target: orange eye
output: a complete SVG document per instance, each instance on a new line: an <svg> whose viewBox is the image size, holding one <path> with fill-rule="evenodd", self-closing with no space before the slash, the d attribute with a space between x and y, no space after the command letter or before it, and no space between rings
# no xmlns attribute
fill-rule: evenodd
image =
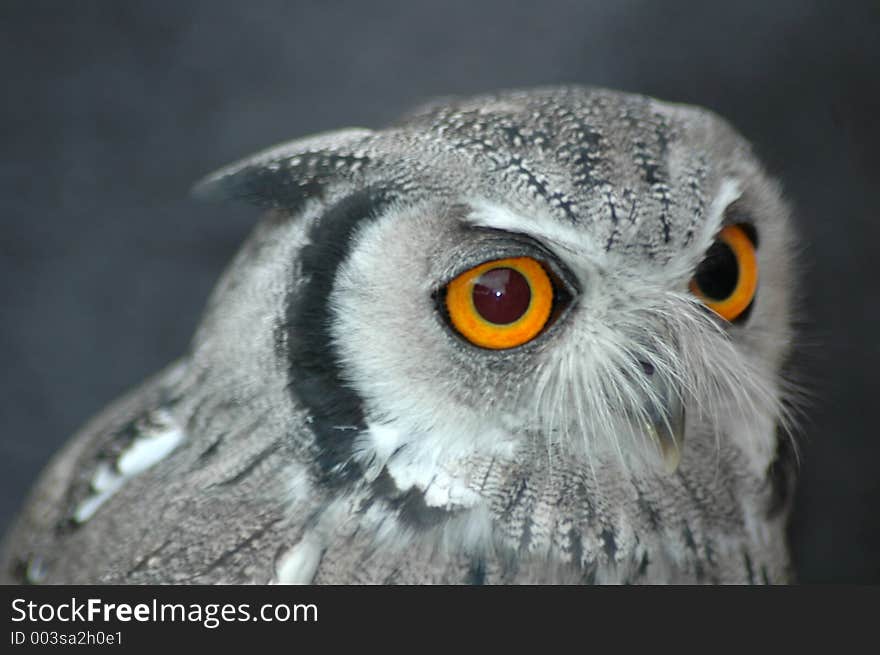
<svg viewBox="0 0 880 655"><path fill-rule="evenodd" d="M447 285L445 303L451 323L460 334L473 344L487 349L508 349L524 344L538 335L546 325L553 309L554 287L549 275L539 262L529 257L516 257L485 262L457 276Z"/></svg>
<svg viewBox="0 0 880 655"><path fill-rule="evenodd" d="M689 286L692 293L702 300L706 306L728 321L733 321L744 313L752 303L757 289L758 271L754 244L747 231L750 228L739 225L730 225L723 228L715 242L709 249L704 259L698 266Z"/></svg>

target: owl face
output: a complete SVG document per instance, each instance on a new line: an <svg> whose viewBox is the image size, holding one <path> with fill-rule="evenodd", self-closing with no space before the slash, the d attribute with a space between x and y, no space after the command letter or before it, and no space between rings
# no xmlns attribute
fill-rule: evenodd
<svg viewBox="0 0 880 655"><path fill-rule="evenodd" d="M289 294L284 326L291 394L309 410L322 468L330 479L376 478L388 472L398 488L434 489L434 504L465 503L474 486L458 483L489 461L526 461L542 466L580 469L614 459L622 469L669 475L687 458L689 441L731 442L756 472L765 470L775 447L774 426L781 420L783 391L779 371L789 338L787 212L746 145L723 121L705 111L602 90L554 89L543 92L512 93L427 108L385 132L343 131L284 146L218 173L202 189L244 197L278 209L286 221L302 220L303 244L294 267L305 281Z"/></svg>

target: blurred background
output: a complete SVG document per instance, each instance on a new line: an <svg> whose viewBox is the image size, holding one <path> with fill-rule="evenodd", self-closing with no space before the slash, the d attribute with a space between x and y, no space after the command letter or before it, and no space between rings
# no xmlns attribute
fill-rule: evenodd
<svg viewBox="0 0 880 655"><path fill-rule="evenodd" d="M880 370L880 305L876 288L880 237L880 2L607 0L368 2L154 2L6 0L0 8L0 73L5 99L0 108L0 529L5 529L42 466L71 433L109 401L184 352L215 280L258 218L248 207L201 205L187 198L190 185L203 174L258 149L313 132L351 125L381 128L411 106L433 96L562 82L607 86L706 106L724 115L752 141L793 202L803 240L803 334L798 365L815 394L800 436L803 464L791 537L800 581L807 582L880 582L880 446L876 395Z"/></svg>

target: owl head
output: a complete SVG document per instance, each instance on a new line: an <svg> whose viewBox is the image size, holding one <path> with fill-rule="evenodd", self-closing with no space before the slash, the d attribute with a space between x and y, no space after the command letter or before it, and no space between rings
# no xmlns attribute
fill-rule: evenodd
<svg viewBox="0 0 880 655"><path fill-rule="evenodd" d="M346 129L291 142L219 171L196 187L202 197L245 199L271 211L216 293L196 342L200 348L227 347L239 353L228 366L280 367L290 401L304 412L309 429L307 448L328 484L364 479L425 492L427 505L443 507L473 503L474 475L492 475L488 462L557 472L607 465L640 475L665 476L681 467L713 471L721 452L734 453L741 468L764 474L776 448L776 426L786 421L786 383L780 372L791 341L792 250L787 206L744 140L720 118L705 110L601 89L569 87L503 93L431 104L384 130ZM271 263L260 264L260 250L272 251Z"/></svg>

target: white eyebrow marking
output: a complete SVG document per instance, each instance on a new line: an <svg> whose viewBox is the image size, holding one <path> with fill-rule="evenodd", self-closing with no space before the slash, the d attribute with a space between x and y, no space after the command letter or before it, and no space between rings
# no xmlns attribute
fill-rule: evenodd
<svg viewBox="0 0 880 655"><path fill-rule="evenodd" d="M73 520L78 523L84 523L94 515L100 507L120 489L127 481L151 467L169 455L184 439L184 433L167 411L159 410L149 416L148 426L119 456L113 464L102 462L97 468L91 480L92 494L83 500L74 510Z"/></svg>
<svg viewBox="0 0 880 655"><path fill-rule="evenodd" d="M540 212L525 216L504 206L478 199L468 202L473 209L464 220L474 226L492 228L527 235L537 239L544 245L552 250L580 280L588 279L596 266L602 266L606 263L608 255L589 238L584 238L583 228L567 224L552 215Z"/></svg>
<svg viewBox="0 0 880 655"><path fill-rule="evenodd" d="M572 253L582 253L591 245L583 239L583 229L568 225L552 216L537 212L526 217L506 207L480 199L472 199L468 204L474 209L464 218L468 223L475 226L486 227L539 237L542 241L553 244ZM592 257L599 257L602 253L596 248L594 252L587 252Z"/></svg>
<svg viewBox="0 0 880 655"><path fill-rule="evenodd" d="M588 261L601 267L606 266L609 255L595 240L584 236L584 227L568 224L549 214L538 211L525 216L510 208L478 198L467 200L473 210L463 219L471 225L530 235L553 247L575 273L588 272L583 262ZM724 212L728 206L742 196L741 182L736 178L724 177L720 182L702 226L697 251L702 252L709 247L722 224Z"/></svg>
<svg viewBox="0 0 880 655"><path fill-rule="evenodd" d="M717 193L710 206L707 218L707 222L713 229L713 234L720 227L725 209L742 195L742 191L739 181L733 178L722 179Z"/></svg>

